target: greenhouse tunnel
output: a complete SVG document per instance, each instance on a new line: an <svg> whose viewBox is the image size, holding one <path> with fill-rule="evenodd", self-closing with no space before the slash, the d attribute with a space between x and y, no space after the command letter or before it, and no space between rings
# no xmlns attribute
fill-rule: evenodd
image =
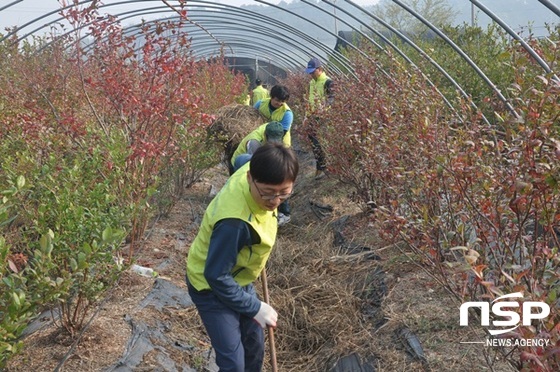
<svg viewBox="0 0 560 372"><path fill-rule="evenodd" d="M325 0L317 2L306 0L300 2L329 15L334 20L335 30L329 25L321 25L279 5L262 0L255 0L254 3L271 7L309 24L315 30L322 30L334 39L334 45L322 42L290 25L241 7L209 1L185 1L190 20L195 21L184 32L201 34L194 39L193 49L199 58L205 58L216 54L220 47L226 47L225 52L227 58L244 57L243 64L238 60L234 65L241 71L247 71L251 82L255 76L255 67L269 65L284 71L297 70L313 55L337 63L329 65L331 75L336 76L344 73L336 66L341 65L347 73L352 74L352 67L338 49L342 46L360 50L354 43L356 34L366 38L382 51L387 47L392 48L398 53L402 53L387 37L393 33L419 51L425 58L430 59L429 54L416 46L410 38L355 2L348 0L340 2ZM100 14L110 14L131 33L138 32L138 24L129 24L135 19L143 19L149 15L153 19L164 19L176 11L171 6L180 7L181 1L163 3L159 0L106 1L98 5ZM49 34L52 26L61 25L64 19L59 16L59 9L53 4L53 10L20 24L8 24L15 29L5 33L0 40L17 35L17 41L31 36ZM431 29L430 37L439 37L452 46L456 53L460 54L486 83L493 88L500 99L514 112L513 108L472 60L440 30L402 1L392 0ZM473 6L487 15L518 41L546 72L551 71L547 63L510 27L480 1L470 0ZM560 14L559 7L549 0L538 0L540 4L556 15ZM25 6L26 0L8 2L0 8L0 12L6 13L18 5ZM463 96L468 96L446 71L439 69L453 83ZM336 22L346 25L350 31L337 31ZM80 1L77 6L86 7L95 1ZM380 45L366 34L377 36L385 45ZM382 25L383 29L372 27L374 19ZM274 74L264 69L262 75L271 78ZM215 41L215 48L211 47L212 42L203 43L204 38ZM191 29L194 24L201 26L198 30ZM270 43L275 43L276 48L269 48ZM355 21L353 26L348 20ZM229 41L233 36L236 41ZM203 44L198 49L197 43ZM66 9L73 7L69 4Z"/></svg>
<svg viewBox="0 0 560 372"><path fill-rule="evenodd" d="M257 77L265 80L265 84L273 84L277 81L275 75L285 78L287 71L300 71L312 55L332 62L328 68L331 75L336 76L347 74L354 75L352 67L340 50L341 46L360 51L360 45L356 45L356 34L372 43L382 52L386 53L388 49L399 54L415 67L413 62L390 39L392 34L411 46L439 70L464 98L470 95L442 68L430 56L428 52L415 45L409 36L384 21L362 6L351 0L337 1L322 0L318 2L302 0L302 4L325 14L332 19L332 24L322 25L280 5L262 0L256 0L251 3L270 7L289 16L291 20L307 23L312 30L329 36L331 42L321 41L311 33L307 34L290 24L253 11L244 6L236 6L210 1L187 1L188 19L194 22L185 26L185 32L192 34L192 48L197 58L206 58L216 55L222 47L231 67L246 74L250 82ZM173 7L180 7L181 1L167 2L156 0L129 0L98 3L99 14L116 16L115 21L125 28L127 34L139 33L140 20L151 19L179 19ZM15 37L19 41L35 35L62 36L65 31L55 31L52 27L59 27L65 22L53 0L51 11L17 24L6 23L13 29L3 34L1 40ZM515 116L515 110L494 84L476 64L438 28L400 0L393 0L394 3L406 10L429 28L429 38L441 38L459 54ZM509 26L480 1L470 0L472 7L485 14L506 31L512 38L517 40L546 72L551 72L550 66ZM29 0L8 1L0 10L4 14L26 4ZM545 7L553 14L559 15L559 7L549 0L538 0L541 6ZM94 1L80 1L77 6L86 7ZM338 30L337 24L343 25L348 30ZM442 95L448 106L453 105ZM429 77L425 76L429 84L433 85ZM74 5L68 5L65 9L69 9Z"/></svg>

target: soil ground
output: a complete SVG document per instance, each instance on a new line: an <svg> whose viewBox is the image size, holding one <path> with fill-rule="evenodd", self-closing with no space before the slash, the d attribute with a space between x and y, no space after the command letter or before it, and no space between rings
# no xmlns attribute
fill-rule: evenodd
<svg viewBox="0 0 560 372"><path fill-rule="evenodd" d="M416 370L447 371L513 371L497 351L479 344L464 344L459 342L482 340L484 336L480 329L460 327L458 323L460 304L429 275L412 261L410 253L397 246L387 245L376 236L367 216L349 200L350 191L331 177L314 181L312 155L300 150L301 171L291 203L293 213L291 222L279 230L278 242L268 267L270 298L279 313L280 321L275 334L279 371L402 371ZM71 339L50 322L48 313L42 319L43 327L25 338L25 349L8 364L7 371L215 371L209 342L195 309L184 295L175 294L162 303L149 300L155 285L169 284L180 293L185 291L185 258L207 204L211 200L210 189L219 189L226 179L226 168L218 167L189 189L167 217L162 217L149 226L141 248L136 254L136 264L153 268L160 274L158 278L144 277L127 270L92 315L92 319L78 341ZM413 345L422 346L414 353ZM271 370L268 360L264 370ZM362 249L357 254L351 247Z"/></svg>

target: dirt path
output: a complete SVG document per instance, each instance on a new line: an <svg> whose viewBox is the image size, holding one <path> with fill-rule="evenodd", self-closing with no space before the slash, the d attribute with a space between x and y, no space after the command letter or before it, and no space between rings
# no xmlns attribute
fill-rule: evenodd
<svg viewBox="0 0 560 372"><path fill-rule="evenodd" d="M501 361L494 351L479 345L465 345L458 342L482 337L480 331L458 327L458 305L439 284L411 261L411 256L395 246L385 246L375 235L365 215L349 202L347 190L332 178L314 181L310 155L301 151L302 171L291 202L293 215L291 223L279 231L279 239L270 263L269 278L270 296L282 319L276 334L279 371L401 371L413 369L439 371L487 371L485 352L494 364L494 371L511 371L510 367ZM226 179L226 171L219 168L192 187L173 209L168 217L161 218L150 227L136 263L154 269L158 274L157 279L126 271L98 310L77 344L52 325L48 313L37 322L43 327L25 338L26 349L10 362L7 371L215 371L209 343L195 309L186 294L184 279L185 258L213 189L219 189Z"/></svg>

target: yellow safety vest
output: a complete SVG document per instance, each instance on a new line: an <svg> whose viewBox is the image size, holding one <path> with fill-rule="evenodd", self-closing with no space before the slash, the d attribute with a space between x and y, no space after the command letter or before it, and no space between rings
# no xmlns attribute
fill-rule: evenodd
<svg viewBox="0 0 560 372"><path fill-rule="evenodd" d="M280 107L273 111L270 110L270 98L262 100L259 108L259 112L266 118L271 121L276 121L280 122L282 119L286 111L291 111L288 105L284 102ZM287 147L291 146L291 134L289 129L284 136L284 142Z"/></svg>
<svg viewBox="0 0 560 372"><path fill-rule="evenodd" d="M324 71L322 72L317 79L311 79L309 86L309 104L312 111L316 110L324 103L325 99L325 84L329 78Z"/></svg>
<svg viewBox="0 0 560 372"><path fill-rule="evenodd" d="M261 85L253 89L252 93L251 106L255 105L258 101L269 97L269 93L267 89L266 89Z"/></svg>
<svg viewBox="0 0 560 372"><path fill-rule="evenodd" d="M246 136L242 140L236 149L232 156L231 160L231 164L234 165L235 160L238 156L247 152L247 143L251 140L256 140L263 144L264 144L266 136L265 133L266 127L268 123L266 123L261 125ZM283 144L287 147L291 146L290 138L288 135L289 132L284 135L283 140Z"/></svg>
<svg viewBox="0 0 560 372"><path fill-rule="evenodd" d="M255 281L265 266L276 239L277 229L277 220L274 213L260 208L251 195L247 177L250 163L247 163L237 172L230 177L222 189L211 202L206 210L198 233L189 250L187 258L187 273L190 284L199 291L211 289L204 276L204 269L207 257L211 237L215 224L223 219L232 218L243 220L251 226L260 238L260 243L243 247L237 255L237 261L231 272L236 282L243 287Z"/></svg>

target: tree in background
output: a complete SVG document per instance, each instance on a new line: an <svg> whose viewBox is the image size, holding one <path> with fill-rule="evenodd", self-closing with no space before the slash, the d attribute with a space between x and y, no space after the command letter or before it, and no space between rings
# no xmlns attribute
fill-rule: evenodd
<svg viewBox="0 0 560 372"><path fill-rule="evenodd" d="M396 3L390 0L381 0L374 8L373 13L394 27L398 30L414 35L420 35L426 32L426 26L412 14ZM437 26L450 25L458 14L459 12L454 10L447 0L403 0L403 2L416 12L433 24Z"/></svg>

